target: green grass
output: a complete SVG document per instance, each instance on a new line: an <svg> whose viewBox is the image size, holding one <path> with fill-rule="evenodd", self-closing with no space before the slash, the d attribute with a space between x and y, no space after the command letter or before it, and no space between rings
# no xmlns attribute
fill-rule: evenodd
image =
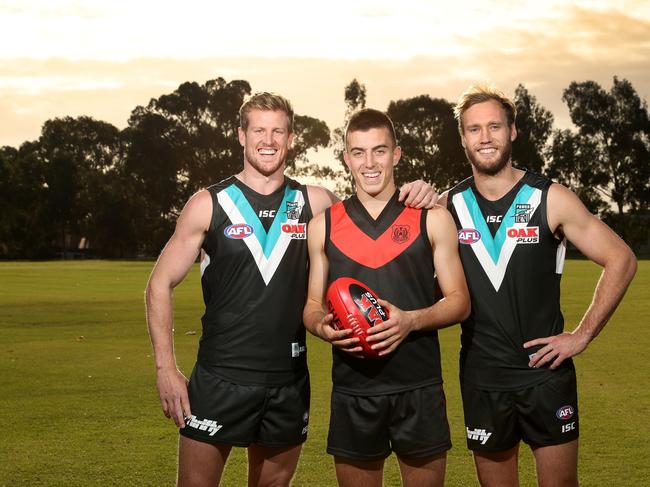
<svg viewBox="0 0 650 487"><path fill-rule="evenodd" d="M0 486L172 486L175 477L177 433L171 422L162 416L155 388L155 375L144 318L142 293L153 263L84 261L76 262L0 263L0 407L3 428L0 437ZM650 383L646 358L650 349L650 261L642 261L635 281L611 323L583 355L577 357L581 422L580 471L582 486L650 486ZM325 452L330 384L330 353L327 345L311 338L308 345L313 397L309 439L304 448L294 486L335 486L332 460ZM466 450L457 376L458 327L441 332L444 375L454 446L449 455L446 486L477 486L470 453ZM198 330L202 306L197 268L175 292L176 351L180 368L188 375L194 362L199 335L185 335L186 331ZM588 304L600 269L585 261L567 261L563 285L563 308L570 329ZM238 449L231 454L222 486L244 486L246 466L244 450ZM531 456L523 447L520 468L523 487L535 484ZM399 474L393 457L387 462L385 485L399 485Z"/></svg>

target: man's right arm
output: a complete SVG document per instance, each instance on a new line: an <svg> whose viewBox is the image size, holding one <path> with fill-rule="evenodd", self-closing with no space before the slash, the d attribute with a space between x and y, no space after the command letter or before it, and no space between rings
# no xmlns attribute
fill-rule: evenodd
<svg viewBox="0 0 650 487"><path fill-rule="evenodd" d="M183 280L195 261L210 223L212 212L212 201L209 192L204 190L194 195L187 203L178 219L174 233L163 250L153 270L145 291L147 323L154 353L157 377L157 386L164 415L172 418L178 427L184 427L184 417L189 416L191 412L187 392L187 380L177 368L173 344L173 321L172 298L173 288Z"/></svg>
<svg viewBox="0 0 650 487"><path fill-rule="evenodd" d="M319 186L308 185L307 188L310 205L314 216L318 215L335 203L339 201L339 198L327 189Z"/></svg>
<svg viewBox="0 0 650 487"><path fill-rule="evenodd" d="M312 219L308 227L309 269L308 294L303 313L303 321L308 331L314 335L348 352L356 354L362 351L358 338L346 338L353 332L347 329L337 330L331 325L332 315L325 313L323 302L328 273L328 260L324 250L325 234L325 215L321 213Z"/></svg>

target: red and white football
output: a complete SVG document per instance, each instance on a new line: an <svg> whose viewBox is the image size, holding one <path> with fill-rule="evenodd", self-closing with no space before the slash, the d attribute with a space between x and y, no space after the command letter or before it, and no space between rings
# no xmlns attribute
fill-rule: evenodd
<svg viewBox="0 0 650 487"><path fill-rule="evenodd" d="M363 356L370 358L379 358L378 352L370 348L371 344L366 341L366 333L369 328L388 320L389 316L388 310L380 305L376 293L370 289L366 285L355 279L347 277L337 279L331 283L326 294L327 305L329 313L333 314L332 324L338 329L352 329L355 336L359 338Z"/></svg>

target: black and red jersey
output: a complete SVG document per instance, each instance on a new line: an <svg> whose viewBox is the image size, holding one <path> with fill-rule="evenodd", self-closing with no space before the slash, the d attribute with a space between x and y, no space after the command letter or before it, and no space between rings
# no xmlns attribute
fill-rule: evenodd
<svg viewBox="0 0 650 487"><path fill-rule="evenodd" d="M375 291L379 297L406 311L429 307L436 302L432 250L426 228L426 211L405 207L397 200L397 191L375 221L356 196L334 205L325 212L326 227L325 250L329 263L328 285L339 277L351 277L357 279ZM392 354L378 359L359 359L334 348L332 377L334 389L348 394L365 395L390 394L442 382L437 331L411 332Z"/></svg>

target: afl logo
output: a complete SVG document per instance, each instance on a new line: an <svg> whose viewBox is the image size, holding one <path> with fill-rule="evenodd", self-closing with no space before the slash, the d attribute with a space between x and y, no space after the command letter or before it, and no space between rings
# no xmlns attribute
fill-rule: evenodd
<svg viewBox="0 0 650 487"><path fill-rule="evenodd" d="M479 231L475 229L469 228L462 228L458 233L458 237L459 243L464 244L472 244L477 242L481 239L481 235Z"/></svg>
<svg viewBox="0 0 650 487"><path fill-rule="evenodd" d="M557 418L565 421L571 419L574 414L574 408L569 405L565 405L567 406L563 406L557 410L556 415Z"/></svg>
<svg viewBox="0 0 650 487"><path fill-rule="evenodd" d="M231 239L242 239L247 237L253 234L253 229L250 225L246 224L232 224L224 229L224 235Z"/></svg>

